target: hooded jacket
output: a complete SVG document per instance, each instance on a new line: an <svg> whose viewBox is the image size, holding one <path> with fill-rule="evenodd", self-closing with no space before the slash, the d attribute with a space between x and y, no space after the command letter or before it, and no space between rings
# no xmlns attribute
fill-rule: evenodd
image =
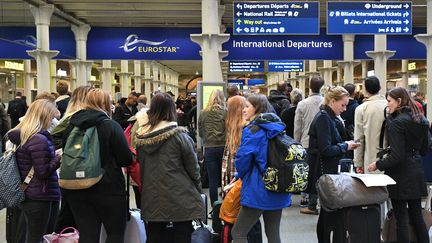
<svg viewBox="0 0 432 243"><path fill-rule="evenodd" d="M285 129L285 126L275 114L271 113L261 113L245 127L243 129L241 144L237 151L235 165L238 174L237 177L242 179L242 186L240 202L242 206L246 206L252 208L264 210L278 210L290 206L290 193L277 193L265 190L262 174L266 169L267 163L268 140L274 138Z"/></svg>
<svg viewBox="0 0 432 243"><path fill-rule="evenodd" d="M387 186L390 198L402 200L418 199L427 195L427 191L424 173L421 160L428 150L428 141L429 123L425 117L420 122L416 122L412 119L410 109L404 108L400 111L395 112L389 116L387 125L388 139L390 147L390 151L389 155L382 159L378 160L376 164L378 169L391 177L396 181L396 185L391 185Z"/></svg>
<svg viewBox="0 0 432 243"><path fill-rule="evenodd" d="M41 131L34 135L24 144L19 147L16 152L16 158L22 182L26 178L32 166L34 166L34 175L25 192L26 199L45 201L60 201L60 190L56 170L59 166L60 158L55 156L55 149L48 131ZM14 144L18 146L21 142L20 137L20 129L12 130L8 133L9 140Z"/></svg>
<svg viewBox="0 0 432 243"><path fill-rule="evenodd" d="M142 183L142 191L141 214L144 220L152 222L179 222L205 218L205 213L204 204L201 197L201 187L200 172L193 140L188 134L186 128L182 127L178 127L176 122L171 122L161 121L154 129L150 130L148 125L141 126L136 133L137 155L140 162ZM137 123L143 125L142 120L147 120L147 114L144 112L137 116Z"/></svg>
<svg viewBox="0 0 432 243"><path fill-rule="evenodd" d="M101 180L95 185L87 190L104 194L125 195L125 182L121 167L125 167L129 166L132 160L132 155L122 129L118 123L110 119L104 112L93 110L80 110L72 115L70 119L70 125L63 138L67 138L74 125L82 129L86 129L93 126L97 126L98 138L99 138L100 150L101 164L104 169L104 174ZM66 144L65 140L62 144Z"/></svg>
<svg viewBox="0 0 432 243"><path fill-rule="evenodd" d="M280 116L283 110L290 108L290 103L289 99L286 94L282 92L277 90L271 90L269 95L268 99L270 103L273 107L277 115Z"/></svg>

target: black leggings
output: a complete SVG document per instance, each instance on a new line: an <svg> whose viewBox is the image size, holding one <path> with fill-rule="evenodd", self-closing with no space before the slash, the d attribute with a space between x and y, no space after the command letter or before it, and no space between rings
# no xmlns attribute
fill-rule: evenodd
<svg viewBox="0 0 432 243"><path fill-rule="evenodd" d="M398 243L409 243L409 225L411 224L417 237L417 242L422 243L429 243L429 238L428 231L422 216L421 199L409 200L399 200L391 199L396 221L397 235Z"/></svg>
<svg viewBox="0 0 432 243"><path fill-rule="evenodd" d="M126 227L127 213L128 208L125 195L105 195L97 193L91 193L85 190L78 190L74 191L70 190L65 190L67 194L66 198L71 210L80 234L80 243L92 243L99 242L101 228L101 224L104 225L107 235L106 243L120 243L124 242L124 232Z"/></svg>

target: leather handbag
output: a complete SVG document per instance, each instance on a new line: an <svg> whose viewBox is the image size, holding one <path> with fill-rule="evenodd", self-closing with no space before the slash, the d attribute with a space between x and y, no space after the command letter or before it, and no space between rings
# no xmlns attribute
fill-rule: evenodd
<svg viewBox="0 0 432 243"><path fill-rule="evenodd" d="M227 194L224 199L221 206L219 214L220 219L221 219L226 222L232 224L234 224L239 213L241 207L240 202L240 195L241 193L242 181L239 179L235 181L233 186Z"/></svg>
<svg viewBox="0 0 432 243"><path fill-rule="evenodd" d="M58 233L47 234L43 236L44 242L45 243L78 243L79 241L79 234L78 230L72 227L68 227L64 229L61 232L57 234ZM68 233L63 233L68 230L72 230L74 232Z"/></svg>

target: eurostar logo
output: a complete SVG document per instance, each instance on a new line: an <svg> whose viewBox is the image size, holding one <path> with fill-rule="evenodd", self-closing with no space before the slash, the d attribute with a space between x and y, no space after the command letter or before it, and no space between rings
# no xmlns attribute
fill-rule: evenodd
<svg viewBox="0 0 432 243"><path fill-rule="evenodd" d="M158 46L166 42L166 40L164 40L160 42L156 42L143 39L139 39L138 35L134 34L130 34L126 39L124 45L118 47L123 49L126 52L130 52L134 51L137 47L137 44L145 44L154 46Z"/></svg>

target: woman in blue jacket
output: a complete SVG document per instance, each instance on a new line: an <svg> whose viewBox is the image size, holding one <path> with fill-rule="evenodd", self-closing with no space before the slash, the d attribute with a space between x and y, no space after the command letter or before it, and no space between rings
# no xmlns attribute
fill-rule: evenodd
<svg viewBox="0 0 432 243"><path fill-rule="evenodd" d="M260 216L263 215L265 226L265 230L269 243L281 243L279 230L282 212L282 209L290 206L290 194L270 192L265 189L261 173L266 170L268 140L276 136L285 129L285 126L276 114L272 113L273 109L265 96L260 94L248 97L243 113L244 119L250 123L243 128L241 144L237 152L235 166L238 173L236 177L242 179L241 203L242 207L232 231L232 236L235 243L247 243L247 234L252 227L258 221Z"/></svg>

